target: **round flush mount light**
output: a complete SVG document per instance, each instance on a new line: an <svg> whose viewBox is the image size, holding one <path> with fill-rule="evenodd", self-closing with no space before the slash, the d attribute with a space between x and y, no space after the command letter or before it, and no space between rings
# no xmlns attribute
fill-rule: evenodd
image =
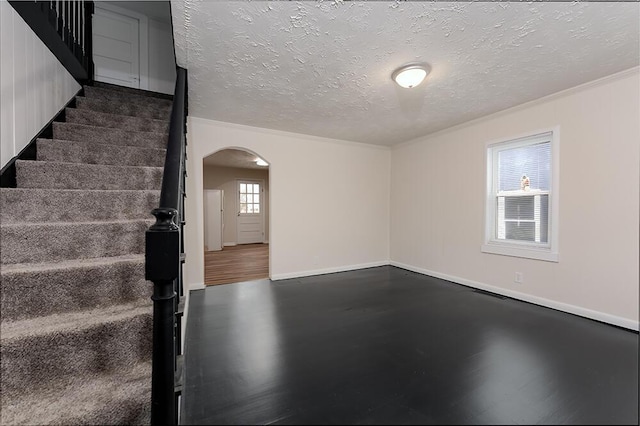
<svg viewBox="0 0 640 426"><path fill-rule="evenodd" d="M403 66L394 71L391 78L400 86L404 88L412 88L420 84L430 72L430 67L425 64L412 63Z"/></svg>
<svg viewBox="0 0 640 426"><path fill-rule="evenodd" d="M256 161L256 165L261 166L268 166L268 163L262 159L260 158L259 157Z"/></svg>

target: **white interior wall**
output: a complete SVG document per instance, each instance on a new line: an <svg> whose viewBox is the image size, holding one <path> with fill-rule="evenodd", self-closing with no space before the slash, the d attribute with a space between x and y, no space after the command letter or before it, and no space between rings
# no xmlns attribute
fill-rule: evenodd
<svg viewBox="0 0 640 426"><path fill-rule="evenodd" d="M223 244L228 245L235 245L237 242L237 226L236 221L239 208L237 204L237 179L252 179L264 181L264 197L261 205L265 218L265 241L269 241L269 174L268 169L248 169L231 167L211 166L204 165L203 168L203 185L204 189L220 189L224 190L224 220Z"/></svg>
<svg viewBox="0 0 640 426"><path fill-rule="evenodd" d="M1 104L0 121L0 155L2 168L25 147L31 140L73 97L80 90L80 86L6 0L1 0L0 5L0 75L1 89L0 100Z"/></svg>
<svg viewBox="0 0 640 426"><path fill-rule="evenodd" d="M638 330L639 294L640 87L638 68L545 99L395 147L392 152L391 217L391 263L406 268L631 328ZM480 249L484 235L485 165L484 153L486 142L504 139L560 125L560 192L559 263L482 253ZM524 273L524 284L514 284L515 271Z"/></svg>
<svg viewBox="0 0 640 426"><path fill-rule="evenodd" d="M149 50L148 55L148 71L149 75L148 82L150 91L168 94L174 94L176 76L175 61L173 49L172 29L169 23L162 22L152 19L148 19L148 33L149 41L148 46Z"/></svg>
<svg viewBox="0 0 640 426"><path fill-rule="evenodd" d="M270 247L270 271L272 280L387 264L389 257L389 230L390 150L386 148L224 123L189 116L188 131L188 163L187 194L203 194L203 158L224 148L237 148L249 150L269 162ZM191 289L200 287L204 281L203 272L203 208L201 195L187 195L185 237L187 256L185 267L185 281Z"/></svg>

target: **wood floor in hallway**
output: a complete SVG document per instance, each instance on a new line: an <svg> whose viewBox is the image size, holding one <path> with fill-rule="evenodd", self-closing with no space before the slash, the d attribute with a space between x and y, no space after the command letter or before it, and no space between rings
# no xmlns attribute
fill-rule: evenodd
<svg viewBox="0 0 640 426"><path fill-rule="evenodd" d="M268 244L248 244L226 247L221 251L205 251L205 285L209 286L248 281L259 279L268 278L269 274L269 248Z"/></svg>

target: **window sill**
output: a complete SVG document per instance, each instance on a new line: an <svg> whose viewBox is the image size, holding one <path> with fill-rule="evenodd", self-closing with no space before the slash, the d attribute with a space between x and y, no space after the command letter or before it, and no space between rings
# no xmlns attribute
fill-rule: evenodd
<svg viewBox="0 0 640 426"><path fill-rule="evenodd" d="M512 244L492 243L482 244L481 251L485 253L494 254L538 260L553 262L559 262L559 253L546 249L539 249L531 247L523 247Z"/></svg>

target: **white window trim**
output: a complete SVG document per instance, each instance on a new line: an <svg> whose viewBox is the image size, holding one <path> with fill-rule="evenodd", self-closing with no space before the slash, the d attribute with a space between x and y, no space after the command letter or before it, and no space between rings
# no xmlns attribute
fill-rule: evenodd
<svg viewBox="0 0 640 426"><path fill-rule="evenodd" d="M548 128L514 137L491 141L485 144L486 183L485 190L485 213L484 236L481 251L487 253L554 262L559 262L559 200L560 196L559 187L559 151L560 128L558 127ZM492 191L496 184L495 180L497 175L493 171L494 156L493 155L494 149L502 145L507 145L511 148L518 147L518 140L522 139L521 146L532 144L533 137L551 132L551 188L549 192L549 241L544 245L518 241L508 241L498 240L494 237L496 220L495 195Z"/></svg>

